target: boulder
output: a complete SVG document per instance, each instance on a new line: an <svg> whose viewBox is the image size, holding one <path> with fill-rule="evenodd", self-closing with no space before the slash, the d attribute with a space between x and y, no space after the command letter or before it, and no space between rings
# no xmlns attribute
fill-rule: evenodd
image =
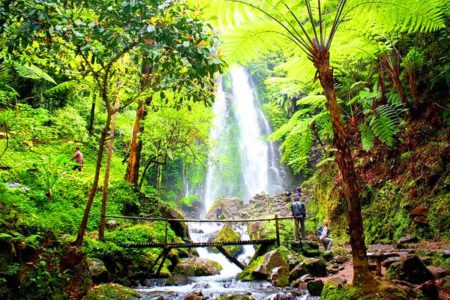
<svg viewBox="0 0 450 300"><path fill-rule="evenodd" d="M381 263L382 266L386 268L389 268L392 264L400 261L402 259L399 257L392 257L388 258Z"/></svg>
<svg viewBox="0 0 450 300"><path fill-rule="evenodd" d="M135 299L140 297L139 293L134 289L126 287L117 284L112 283L104 284L94 286L92 289L91 288L83 299L86 300L109 299L115 299L130 300Z"/></svg>
<svg viewBox="0 0 450 300"><path fill-rule="evenodd" d="M305 259L304 264L309 274L313 276L322 277L327 275L326 266L325 262L323 259L315 258L308 258L310 259Z"/></svg>
<svg viewBox="0 0 450 300"><path fill-rule="evenodd" d="M422 292L426 299L439 299L439 291L434 281L430 280L431 281L427 281L421 284L419 288Z"/></svg>
<svg viewBox="0 0 450 300"><path fill-rule="evenodd" d="M196 258L185 258L180 261L175 268L174 273L175 273L187 276L204 276L215 275L219 274L221 269L221 265L214 261L206 259Z"/></svg>
<svg viewBox="0 0 450 300"><path fill-rule="evenodd" d="M192 283L192 280L187 276L179 274L177 274L168 278L168 284L176 286L183 286ZM148 285L150 285L149 283Z"/></svg>
<svg viewBox="0 0 450 300"><path fill-rule="evenodd" d="M99 283L103 282L107 282L109 275L108 271L103 261L97 258L89 258L89 256L86 260L88 267L89 272L94 283L98 284Z"/></svg>
<svg viewBox="0 0 450 300"><path fill-rule="evenodd" d="M315 241L311 241L305 240L303 243L303 247L302 252L304 256L309 257L317 257L321 255L321 253L319 249L319 244Z"/></svg>
<svg viewBox="0 0 450 300"><path fill-rule="evenodd" d="M311 296L320 296L323 289L324 285L323 281L320 279L316 279L311 281L310 281L306 284L308 292L309 292Z"/></svg>
<svg viewBox="0 0 450 300"><path fill-rule="evenodd" d="M265 254L264 257L264 262L256 268L253 272L257 277L268 278L272 272L273 269L277 267L284 267L288 270L288 263L286 259L280 250L277 249L272 251Z"/></svg>
<svg viewBox="0 0 450 300"><path fill-rule="evenodd" d="M186 219L186 217L182 212L175 209L166 204L162 203L158 203L158 208L157 209L160 213L162 218L173 219ZM169 221L169 224L171 228L175 233L175 234L183 239L183 240L188 241L190 240L189 229L186 223L185 222L175 221Z"/></svg>
<svg viewBox="0 0 450 300"><path fill-rule="evenodd" d="M269 279L274 286L279 287L284 287L289 285L289 271L287 267L288 266L280 266L273 269L272 268L272 273L270 274Z"/></svg>
<svg viewBox="0 0 450 300"><path fill-rule="evenodd" d="M419 258L415 255L408 255L401 258L399 262L392 263L386 274L386 277L391 280L395 279L404 281L415 284L420 284L434 278L432 274L426 267Z"/></svg>
<svg viewBox="0 0 450 300"><path fill-rule="evenodd" d="M237 218L241 218L243 217L241 213L243 206L243 202L240 198L234 197L228 197L224 198L220 198L216 200L207 213L205 217L206 219L215 220L216 218L216 211L219 206L221 206L222 210L220 218L226 219Z"/></svg>
<svg viewBox="0 0 450 300"><path fill-rule="evenodd" d="M289 273L289 279L290 281L294 281L304 275L308 273L308 271L306 268L304 263L303 262L296 265Z"/></svg>
<svg viewBox="0 0 450 300"><path fill-rule="evenodd" d="M213 239L213 242L233 242L241 240L239 234L234 231L233 230L230 224L225 224ZM225 246L225 250L226 248L233 256L237 256L243 252L243 247L240 245L234 245L232 246Z"/></svg>
<svg viewBox="0 0 450 300"><path fill-rule="evenodd" d="M262 276L258 276L259 274L254 272L255 270L261 266L264 262L264 256L254 256L254 257L250 262L238 276L238 279L245 281L249 281L257 279L265 279L268 277Z"/></svg>

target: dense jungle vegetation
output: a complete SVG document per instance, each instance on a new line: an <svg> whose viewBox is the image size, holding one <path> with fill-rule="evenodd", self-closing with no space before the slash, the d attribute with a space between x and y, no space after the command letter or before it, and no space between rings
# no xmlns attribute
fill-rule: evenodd
<svg viewBox="0 0 450 300"><path fill-rule="evenodd" d="M87 266L87 259L101 259L107 266L109 276L100 280L132 286L152 271L152 265L159 253L156 249L123 249L119 243L132 242L164 241L164 222L144 223L121 221L118 229L107 228L105 215L127 215L172 218L183 218L182 210L198 209L200 199L195 196L184 197L186 189L201 190L205 179L209 149L215 146L207 137L214 117L212 110L216 80L233 63L245 64L258 90L259 100L274 129L268 138L279 143L283 161L309 196L307 230L312 233L324 218L331 219L336 240L343 242L351 240L356 286L371 282L365 244L389 244L408 234L425 241L449 242L450 156L450 69L449 42L450 3L446 0L336 1L221 1L103 0L99 1L27 0L5 0L0 6L0 299L81 299L93 284ZM168 230L168 241L181 241L188 238L184 226L171 224ZM190 254L179 249L164 265L162 273L169 277L179 258ZM82 171L75 170L74 150L79 147L84 157ZM224 174L224 180L233 180L235 174Z"/></svg>

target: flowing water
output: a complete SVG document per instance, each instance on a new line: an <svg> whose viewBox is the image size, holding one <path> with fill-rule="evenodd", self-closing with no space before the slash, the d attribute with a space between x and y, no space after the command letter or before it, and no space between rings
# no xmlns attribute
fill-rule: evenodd
<svg viewBox="0 0 450 300"><path fill-rule="evenodd" d="M276 144L266 139L272 130L270 125L263 113L250 78L245 68L238 66L233 66L230 72L231 81L225 82L221 78L216 93L216 98L213 108L215 116L210 132L210 138L213 147L208 156L208 166L203 193L203 206L202 217L208 212L216 199L228 196L237 196L242 198L245 204L254 194L263 192L273 194L282 192L289 183L286 171L280 164L280 154ZM236 276L241 270L235 265L227 260L222 254L210 252L207 248L197 248L199 257L213 260L219 262L222 267L221 275L191 278L191 282L181 286L167 286L163 280L154 281L150 286L137 288L144 299L156 299L160 296L170 299L184 299L186 294L195 290L201 290L203 295L213 299L220 295L232 294L236 295L249 294L256 299L266 299L289 290L274 287L266 281L262 282L241 282L236 280ZM202 242L206 241L216 234L224 224L221 223L189 223L191 239L197 242ZM242 254L237 258L246 265L255 252L253 246L246 245ZM245 225L233 225L233 229L240 234L242 240L249 239ZM307 299L308 295L301 295L296 299ZM185 183L187 194L191 191L190 187Z"/></svg>

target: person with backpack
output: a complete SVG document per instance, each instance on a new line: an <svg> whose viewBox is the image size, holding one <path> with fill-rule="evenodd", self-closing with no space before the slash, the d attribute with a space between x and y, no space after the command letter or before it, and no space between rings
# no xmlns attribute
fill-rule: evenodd
<svg viewBox="0 0 450 300"><path fill-rule="evenodd" d="M296 241L297 241L301 238L299 238L301 232L301 235L302 239L306 239L305 225L306 211L305 203L302 201L300 201L300 196L296 195L292 204L291 207L292 214L294 218L294 236Z"/></svg>
<svg viewBox="0 0 450 300"><path fill-rule="evenodd" d="M326 251L328 251L330 250L333 243L333 239L330 238L329 222L328 220L324 220L322 225L321 226L317 228L317 235L319 240L323 245Z"/></svg>

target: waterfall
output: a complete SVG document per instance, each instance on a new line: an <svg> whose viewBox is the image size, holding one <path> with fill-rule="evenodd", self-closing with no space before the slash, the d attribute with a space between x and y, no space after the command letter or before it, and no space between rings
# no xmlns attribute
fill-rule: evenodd
<svg viewBox="0 0 450 300"><path fill-rule="evenodd" d="M205 211L209 209L217 198L228 196L237 196L242 198L245 204L253 196L258 193L264 192L272 194L282 192L286 184L287 176L285 169L280 164L280 154L275 143L267 140L267 136L271 133L272 129L259 104L256 93L246 69L240 66L233 66L230 71L231 83L231 89L223 89L223 79L219 82L216 94L216 100L213 107L215 117L213 125L210 130L210 138L213 144L213 148L209 154L204 196L203 202Z"/></svg>

